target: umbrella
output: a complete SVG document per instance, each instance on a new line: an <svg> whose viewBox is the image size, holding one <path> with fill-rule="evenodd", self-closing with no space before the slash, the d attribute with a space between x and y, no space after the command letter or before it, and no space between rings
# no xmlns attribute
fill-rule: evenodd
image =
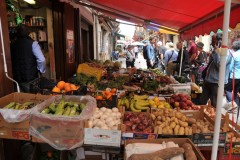
<svg viewBox="0 0 240 160"><path fill-rule="evenodd" d="M143 46L146 44L139 42L134 42L130 45L134 45Z"/></svg>

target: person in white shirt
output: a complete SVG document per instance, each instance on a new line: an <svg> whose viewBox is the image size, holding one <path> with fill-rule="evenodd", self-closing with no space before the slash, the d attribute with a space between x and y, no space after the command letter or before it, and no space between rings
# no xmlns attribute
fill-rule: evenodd
<svg viewBox="0 0 240 160"><path fill-rule="evenodd" d="M135 58L138 58L138 53L139 51L138 46L135 46L133 49L135 56Z"/></svg>

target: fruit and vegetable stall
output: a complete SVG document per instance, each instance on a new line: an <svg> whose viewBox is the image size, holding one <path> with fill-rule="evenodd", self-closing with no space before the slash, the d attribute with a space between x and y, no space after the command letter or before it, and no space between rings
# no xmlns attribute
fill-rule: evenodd
<svg viewBox="0 0 240 160"><path fill-rule="evenodd" d="M72 150L79 151L75 156L77 159L81 152L78 149L102 152L112 159L139 160L160 160L164 159L189 160L204 160L210 158L207 151L211 150L213 139L215 111L210 102L205 106L195 103L196 94L201 94L201 87L193 83L188 82L184 77L176 77L168 76L156 69L152 70L122 69L116 61L115 63L108 61L102 63L96 62L92 63L80 64L77 71L77 75L68 81L60 81L54 84L53 88L48 88L51 94L43 95L43 92L37 93L12 93L0 98L0 108L1 117L0 138L5 139L9 139L30 141L39 144L48 144L55 150L45 151L41 153L37 152L42 159L59 159L60 151L66 151L70 154ZM219 141L219 159L228 159L229 152L233 158L239 158L240 143L239 126L231 121L228 114L222 115L221 130Z"/></svg>

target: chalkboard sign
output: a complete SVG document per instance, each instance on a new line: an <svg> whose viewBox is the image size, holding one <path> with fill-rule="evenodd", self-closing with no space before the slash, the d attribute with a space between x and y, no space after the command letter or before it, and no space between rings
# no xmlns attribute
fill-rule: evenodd
<svg viewBox="0 0 240 160"><path fill-rule="evenodd" d="M193 134L193 143L200 147L201 146L212 146L213 144L213 133L197 133ZM224 147L226 139L226 133L220 133L219 138L219 145L220 147Z"/></svg>

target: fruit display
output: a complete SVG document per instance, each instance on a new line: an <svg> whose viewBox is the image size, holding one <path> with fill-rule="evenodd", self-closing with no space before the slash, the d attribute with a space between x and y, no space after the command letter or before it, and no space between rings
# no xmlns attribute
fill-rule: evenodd
<svg viewBox="0 0 240 160"><path fill-rule="evenodd" d="M134 94L132 98L130 100L130 105L129 107L132 112L139 112L144 111L148 109L149 109L150 105L148 98L150 96L146 95L138 95Z"/></svg>
<svg viewBox="0 0 240 160"><path fill-rule="evenodd" d="M152 133L153 131L153 121L151 119L149 114L147 113L139 112L141 113L125 112L123 120L123 124L127 125L126 126L126 130L128 131L135 132Z"/></svg>
<svg viewBox="0 0 240 160"><path fill-rule="evenodd" d="M170 99L170 103L173 108L178 108L184 110L198 110L201 108L192 103L192 101L191 101L189 96L185 94L175 94L173 95L172 95Z"/></svg>
<svg viewBox="0 0 240 160"><path fill-rule="evenodd" d="M60 81L57 83L57 87L56 85L52 90L52 92L57 93L63 93L73 91L78 89L80 87L73 84L62 81Z"/></svg>
<svg viewBox="0 0 240 160"><path fill-rule="evenodd" d="M14 102L11 102L2 108L6 109L10 109L21 110L25 110L30 109L36 105L32 102L26 102L22 104Z"/></svg>
<svg viewBox="0 0 240 160"><path fill-rule="evenodd" d="M118 100L117 106L118 108L123 107L125 107L128 111L130 108L130 103L126 96L124 96L119 99Z"/></svg>
<svg viewBox="0 0 240 160"><path fill-rule="evenodd" d="M52 103L41 111L41 113L46 114L58 115L69 116L76 116L80 115L80 114L86 105L84 103L70 102L65 102L63 97L63 99L57 104L53 102L54 103Z"/></svg>
<svg viewBox="0 0 240 160"><path fill-rule="evenodd" d="M232 138L232 142L240 142L240 137L236 137L233 132L228 132L226 136L226 141L229 142L231 141Z"/></svg>
<svg viewBox="0 0 240 160"><path fill-rule="evenodd" d="M175 80L179 82L180 83L186 83L186 78L182 76L174 76Z"/></svg>
<svg viewBox="0 0 240 160"><path fill-rule="evenodd" d="M214 108L210 106L207 106L204 110L204 111L210 118L215 119L215 115L216 113Z"/></svg>
<svg viewBox="0 0 240 160"><path fill-rule="evenodd" d="M152 99L147 100L149 101L150 107L155 108L160 108L158 109L162 108L165 108L170 109L171 107L171 106L168 102L164 101L162 101L158 98L160 97L155 97Z"/></svg>
<svg viewBox="0 0 240 160"><path fill-rule="evenodd" d="M152 80L148 80L144 81L143 87L144 91L152 91L156 92L159 86L159 82L155 79L150 79Z"/></svg>
<svg viewBox="0 0 240 160"><path fill-rule="evenodd" d="M190 118L185 116L184 114L173 109L159 109L152 113L151 112L151 117L154 122L155 126L154 129L154 133L168 135L191 135L194 133L212 133L213 131L213 126L207 121L199 119Z"/></svg>
<svg viewBox="0 0 240 160"><path fill-rule="evenodd" d="M105 129L116 130L118 129L118 125L121 124L121 119L122 115L117 108L108 109L104 107L100 108L96 108L93 115L88 122L88 128L101 129Z"/></svg>
<svg viewBox="0 0 240 160"><path fill-rule="evenodd" d="M95 98L97 99L95 100L111 100L111 99L114 94L115 96L117 91L116 88L111 88L113 89L108 88L107 89L101 92L99 96L98 94Z"/></svg>
<svg viewBox="0 0 240 160"><path fill-rule="evenodd" d="M166 75L163 75L156 77L157 81L161 84L169 84L173 83L170 77Z"/></svg>

